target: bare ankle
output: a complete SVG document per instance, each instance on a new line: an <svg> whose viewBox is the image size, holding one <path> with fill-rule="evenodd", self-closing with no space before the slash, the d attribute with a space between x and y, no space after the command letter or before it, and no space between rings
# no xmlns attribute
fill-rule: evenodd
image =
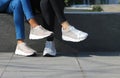
<svg viewBox="0 0 120 78"><path fill-rule="evenodd" d="M19 39L17 42L17 44L19 44L24 43L24 40Z"/></svg>
<svg viewBox="0 0 120 78"><path fill-rule="evenodd" d="M38 24L35 19L31 19L29 20L30 26L34 28L34 27L38 26Z"/></svg>
<svg viewBox="0 0 120 78"><path fill-rule="evenodd" d="M61 25L63 26L61 27L65 30L69 28L68 27L71 25L67 22L69 21L64 21Z"/></svg>

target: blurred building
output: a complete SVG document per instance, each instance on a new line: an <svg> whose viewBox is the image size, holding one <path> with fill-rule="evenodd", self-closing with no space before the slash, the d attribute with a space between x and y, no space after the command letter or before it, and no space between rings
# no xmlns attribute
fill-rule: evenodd
<svg viewBox="0 0 120 78"><path fill-rule="evenodd" d="M119 2L120 0L94 0L96 4L119 4Z"/></svg>
<svg viewBox="0 0 120 78"><path fill-rule="evenodd" d="M89 12L87 11L92 11L94 6L99 5L99 7L103 9L102 13L103 11L106 12L120 12L120 7L119 9L120 5L120 0L70 0L71 4L70 3L71 7L67 7L66 10L68 11L72 11L70 10L75 11L81 12L79 11L84 11Z"/></svg>

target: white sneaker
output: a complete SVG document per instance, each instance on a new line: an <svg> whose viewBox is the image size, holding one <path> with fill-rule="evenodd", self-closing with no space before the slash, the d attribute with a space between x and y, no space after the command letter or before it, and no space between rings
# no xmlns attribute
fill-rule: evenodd
<svg viewBox="0 0 120 78"><path fill-rule="evenodd" d="M34 28L31 27L29 38L30 39L40 39L50 36L53 32L47 30L41 26L38 26Z"/></svg>
<svg viewBox="0 0 120 78"><path fill-rule="evenodd" d="M62 27L62 39L66 41L79 42L85 40L87 38L88 34L84 32L79 30L72 26L69 26L69 28L65 30L64 31Z"/></svg>
<svg viewBox="0 0 120 78"><path fill-rule="evenodd" d="M31 56L36 55L37 52L26 45L26 43L20 43L22 44L17 44L16 51L15 49L15 54L25 56Z"/></svg>
<svg viewBox="0 0 120 78"><path fill-rule="evenodd" d="M45 47L43 52L43 56L56 56L56 52L55 45L53 41L46 41Z"/></svg>

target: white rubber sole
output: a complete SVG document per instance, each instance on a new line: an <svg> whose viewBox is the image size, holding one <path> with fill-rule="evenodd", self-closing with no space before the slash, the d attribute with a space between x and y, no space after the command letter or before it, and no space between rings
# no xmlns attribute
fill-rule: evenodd
<svg viewBox="0 0 120 78"><path fill-rule="evenodd" d="M22 52L21 50L16 50L15 53L16 55L27 56L31 56L35 54L35 52L31 53L27 54L29 53Z"/></svg>
<svg viewBox="0 0 120 78"><path fill-rule="evenodd" d="M50 52L46 50L43 51L43 56L56 56L56 51L54 52Z"/></svg>
<svg viewBox="0 0 120 78"><path fill-rule="evenodd" d="M62 36L62 39L65 41L78 42L82 41L86 39L88 35L86 35L86 36L79 39L74 39L66 36Z"/></svg>
<svg viewBox="0 0 120 78"><path fill-rule="evenodd" d="M44 52L43 56L51 56L55 57L56 55L57 54L45 53Z"/></svg>
<svg viewBox="0 0 120 78"><path fill-rule="evenodd" d="M29 39L33 40L42 39L47 37L51 35L51 34L46 35L42 36L38 36L31 34L29 35Z"/></svg>

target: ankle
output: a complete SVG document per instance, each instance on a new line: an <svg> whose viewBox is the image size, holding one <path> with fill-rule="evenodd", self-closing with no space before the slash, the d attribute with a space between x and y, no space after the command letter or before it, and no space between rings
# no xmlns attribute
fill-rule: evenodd
<svg viewBox="0 0 120 78"><path fill-rule="evenodd" d="M38 24L34 18L33 18L29 20L29 22L31 26L31 27L35 28L34 27L38 26Z"/></svg>
<svg viewBox="0 0 120 78"><path fill-rule="evenodd" d="M24 43L24 40L19 40L18 39L17 44L21 44Z"/></svg>
<svg viewBox="0 0 120 78"><path fill-rule="evenodd" d="M68 21L64 21L61 25L62 25L63 30L65 30L69 28L70 24L69 25Z"/></svg>

